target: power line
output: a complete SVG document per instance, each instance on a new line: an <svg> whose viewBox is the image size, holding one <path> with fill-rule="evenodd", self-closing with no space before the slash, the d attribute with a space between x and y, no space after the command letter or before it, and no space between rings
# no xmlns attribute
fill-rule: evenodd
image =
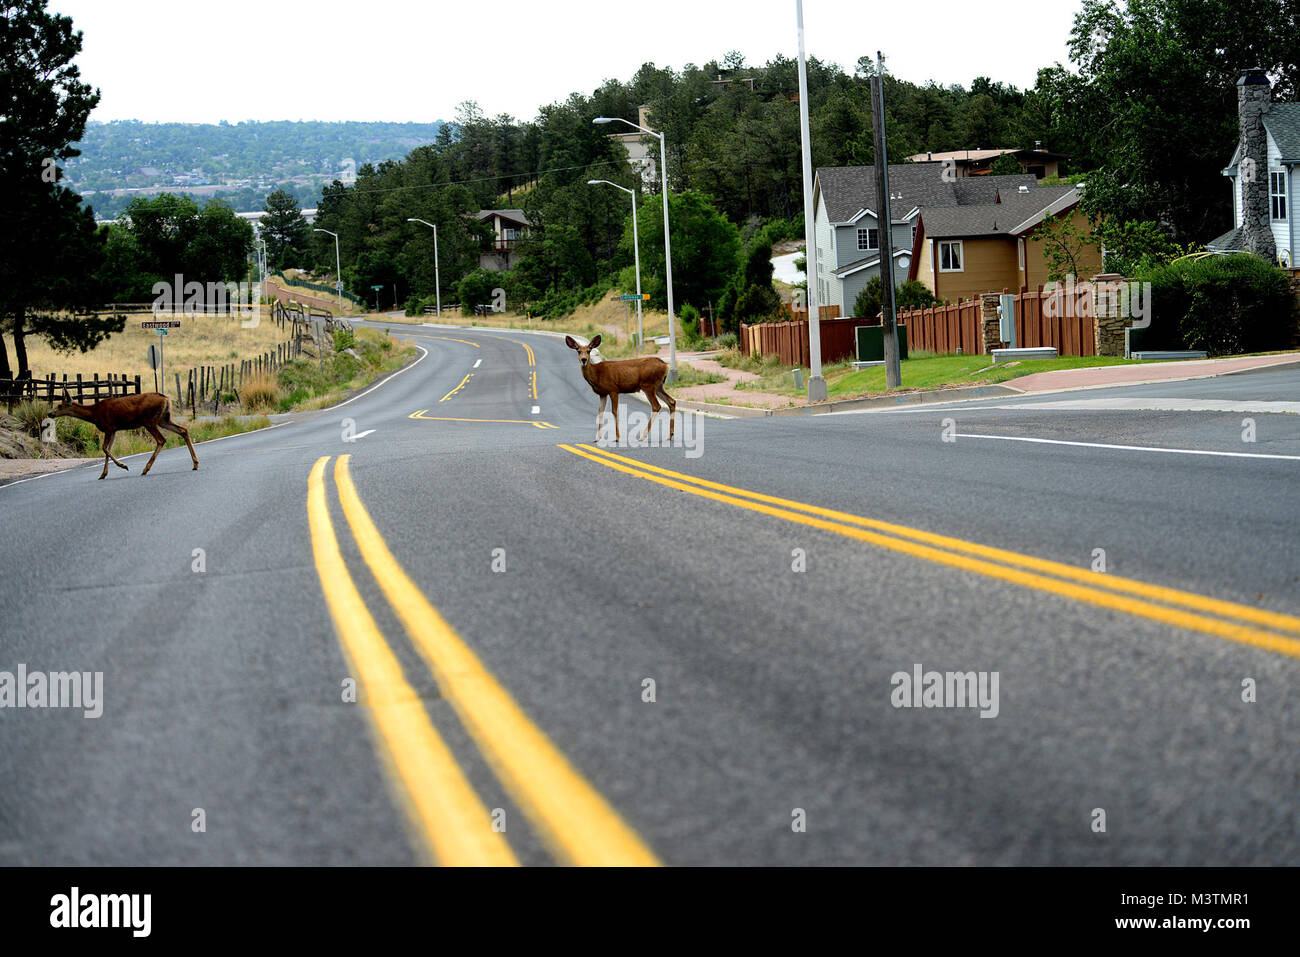
<svg viewBox="0 0 1300 957"><path fill-rule="evenodd" d="M407 190L430 189L442 188L453 185L461 185L519 177L538 177L544 174L622 165L619 161L604 161L594 163L532 171L523 171L440 183L408 185L404 186L367 188L351 187L356 193L377 193Z"/></svg>

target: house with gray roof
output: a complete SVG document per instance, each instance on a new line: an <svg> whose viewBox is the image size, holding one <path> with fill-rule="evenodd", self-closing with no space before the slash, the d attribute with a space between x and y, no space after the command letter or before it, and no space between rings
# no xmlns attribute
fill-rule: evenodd
<svg viewBox="0 0 1300 957"><path fill-rule="evenodd" d="M919 280L941 301L954 302L991 292L1028 290L1047 283L1052 276L1044 243L1034 241L1034 235L1049 218L1069 219L1082 234L1092 232L1088 218L1077 208L1082 194L1079 186L1061 185L1042 187L1019 187L1012 191L999 191L992 202L924 209L919 216L908 278ZM1078 277L1081 281L1102 271L1101 251L1093 244L1076 250Z"/></svg>
<svg viewBox="0 0 1300 957"><path fill-rule="evenodd" d="M529 219L523 209L489 209L479 211L475 218L480 222L486 223L492 228L492 239L486 242L480 253L479 262L480 268L490 271L505 271L511 267L516 245L530 227Z"/></svg>
<svg viewBox="0 0 1300 957"><path fill-rule="evenodd" d="M1300 102L1272 102L1270 82L1262 69L1246 69L1237 82L1239 139L1237 148L1222 174L1231 181L1235 228L1207 243L1207 248L1216 251L1251 251L1271 259L1288 268L1294 267L1298 230L1293 195L1300 178L1295 169L1300 163Z"/></svg>
<svg viewBox="0 0 1300 957"><path fill-rule="evenodd" d="M819 168L814 179L814 205L815 267L811 271L819 306L838 307L842 316L851 315L856 298L872 277L880 274L880 242L874 166ZM1035 187L1036 178L1031 174L965 177L955 177L943 163L891 164L889 172L893 266L896 283L905 282L911 269L917 222L922 210L992 203L1000 196Z"/></svg>

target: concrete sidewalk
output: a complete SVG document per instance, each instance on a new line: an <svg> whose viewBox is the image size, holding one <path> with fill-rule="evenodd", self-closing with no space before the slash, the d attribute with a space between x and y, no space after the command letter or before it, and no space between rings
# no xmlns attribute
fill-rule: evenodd
<svg viewBox="0 0 1300 957"><path fill-rule="evenodd" d="M1034 393L1116 385L1139 384L1209 377L1300 363L1300 351L1275 355L1144 363L1133 365L1096 367L1043 372L1016 378L1003 383L1004 387L1023 393Z"/></svg>
<svg viewBox="0 0 1300 957"><path fill-rule="evenodd" d="M1204 378L1300 364L1300 351L1275 355L1144 363L1133 365L1096 367L1035 373L1001 383L960 386L930 390L898 390L889 393L810 404L806 399L738 389L738 384L759 378L755 374L725 367L707 357L712 353L679 353L679 359L699 369L725 374L727 382L682 388L677 394L682 408L716 414L742 417L799 414L814 414L880 407L892 407L993 397L1099 388L1109 386Z"/></svg>

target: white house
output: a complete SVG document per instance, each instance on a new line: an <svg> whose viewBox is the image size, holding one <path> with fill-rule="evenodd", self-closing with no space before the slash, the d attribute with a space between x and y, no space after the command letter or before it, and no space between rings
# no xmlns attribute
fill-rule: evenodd
<svg viewBox="0 0 1300 957"><path fill-rule="evenodd" d="M1263 70L1247 69L1238 81L1239 143L1223 174L1231 180L1235 228L1206 244L1208 249L1221 251L1252 251L1288 267L1294 266L1298 233L1293 197L1300 180L1295 168L1300 164L1300 103L1272 102L1269 80Z"/></svg>

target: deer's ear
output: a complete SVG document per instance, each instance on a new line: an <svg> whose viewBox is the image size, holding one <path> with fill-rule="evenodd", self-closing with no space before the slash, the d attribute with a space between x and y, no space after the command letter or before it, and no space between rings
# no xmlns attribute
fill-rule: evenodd
<svg viewBox="0 0 1300 957"><path fill-rule="evenodd" d="M599 347L601 340L601 335L597 334L589 343L589 348L594 349Z"/></svg>
<svg viewBox="0 0 1300 957"><path fill-rule="evenodd" d="M71 399L69 391L65 388L62 392L62 401L69 404L71 403Z"/></svg>
<svg viewBox="0 0 1300 957"><path fill-rule="evenodd" d="M567 346L572 349L577 349L578 347L576 341L570 336L566 335L564 341Z"/></svg>

